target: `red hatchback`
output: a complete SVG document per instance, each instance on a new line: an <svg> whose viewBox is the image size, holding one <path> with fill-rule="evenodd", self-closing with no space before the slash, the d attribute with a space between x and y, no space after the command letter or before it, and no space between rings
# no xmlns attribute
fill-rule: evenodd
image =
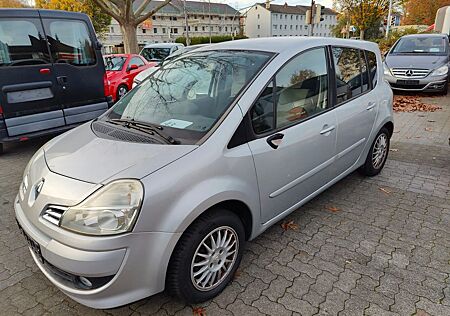
<svg viewBox="0 0 450 316"><path fill-rule="evenodd" d="M158 64L154 63L149 63L146 59L139 55L135 54L114 54L112 55L105 55L104 58L107 80L105 88L105 92L113 98L114 102L118 101L121 98L131 89L134 77L142 71Z"/></svg>

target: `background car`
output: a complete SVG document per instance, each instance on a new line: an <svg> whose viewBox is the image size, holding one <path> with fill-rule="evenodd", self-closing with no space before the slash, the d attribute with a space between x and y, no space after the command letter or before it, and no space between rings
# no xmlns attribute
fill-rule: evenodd
<svg viewBox="0 0 450 316"><path fill-rule="evenodd" d="M130 90L131 90L134 77L146 69L156 66L156 63L150 63L141 56L134 54L116 54L112 55L108 55L104 56L105 65L108 82L106 84L105 89L109 90L109 94L113 97L114 103L120 99Z"/></svg>
<svg viewBox="0 0 450 316"><path fill-rule="evenodd" d="M438 92L446 95L448 91L449 75L449 49L450 51L448 36L445 34L415 34L401 37L390 50L386 56L384 64L384 74L386 79L394 90L411 91Z"/></svg>
<svg viewBox="0 0 450 316"><path fill-rule="evenodd" d="M160 63L166 58L171 55L178 50L183 48L185 45L178 43L158 43L154 44L148 44L144 47L140 53L140 55L144 57L147 61Z"/></svg>

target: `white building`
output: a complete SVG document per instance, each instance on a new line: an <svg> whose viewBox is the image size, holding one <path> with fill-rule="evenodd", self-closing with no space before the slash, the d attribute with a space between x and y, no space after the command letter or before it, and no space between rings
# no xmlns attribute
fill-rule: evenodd
<svg viewBox="0 0 450 316"><path fill-rule="evenodd" d="M245 35L251 38L262 37L293 36L308 36L310 31L306 19L306 12L311 7L299 5L291 6L286 3L283 5L277 5L268 2L256 4L247 11L245 18L245 25L244 27ZM313 36L318 36L329 37L333 36L331 30L337 23L337 12L325 7L322 11L324 20L317 24L314 24L313 31Z"/></svg>
<svg viewBox="0 0 450 316"><path fill-rule="evenodd" d="M186 9L188 17L189 33L189 37L206 36L229 35L240 33L239 19L240 19L240 13L229 5L204 1L186 1ZM140 25L137 31L138 43L141 47L148 43L161 43L174 42L176 38L186 35L185 18L183 4L182 0L174 0L164 7L151 18ZM123 52L123 41L120 26L117 21L113 19L107 33L102 37L102 41L105 48L105 52L110 53ZM147 9L150 10L159 5L162 1L151 1ZM143 2L139 0L132 4L137 7Z"/></svg>

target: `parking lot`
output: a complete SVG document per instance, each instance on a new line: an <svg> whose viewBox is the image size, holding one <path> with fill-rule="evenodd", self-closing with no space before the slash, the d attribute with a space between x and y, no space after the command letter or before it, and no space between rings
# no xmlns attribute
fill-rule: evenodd
<svg viewBox="0 0 450 316"><path fill-rule="evenodd" d="M6 153L0 157L0 304L2 315L78 314L145 315L256 315L260 314L281 315L391 315L450 315L450 148L448 142L450 134L450 96L426 98L426 102L440 105L442 110L431 112L397 113L389 158L381 175L368 179L354 173L325 192L248 244L242 263L232 284L214 300L197 306L186 306L162 294L116 309L100 311L87 308L69 299L48 281L33 262L27 246L16 225L13 213L13 201L18 189L24 167L31 156L46 140L42 139L6 147Z"/></svg>

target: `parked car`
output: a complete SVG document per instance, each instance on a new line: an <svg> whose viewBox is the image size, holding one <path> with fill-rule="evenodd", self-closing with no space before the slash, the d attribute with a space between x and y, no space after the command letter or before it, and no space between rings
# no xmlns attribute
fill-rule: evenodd
<svg viewBox="0 0 450 316"><path fill-rule="evenodd" d="M43 273L61 290L76 301L95 308L108 308L125 304L165 290L184 301L193 303L205 301L219 294L231 280L241 260L246 243L323 191L358 168L366 176L374 176L383 169L389 150L389 141L393 132L392 91L383 78L381 55L377 45L369 42L322 38L293 38L281 37L226 42L198 49L171 62L132 90L111 109L99 118L52 140L36 153L27 166L14 206L17 221L30 243L32 256ZM341 88L337 93L337 80Z"/></svg>
<svg viewBox="0 0 450 316"><path fill-rule="evenodd" d="M434 92L439 92L443 94L447 94L449 81L449 67L450 63L449 56L450 53L448 36L444 34L415 34L402 36L388 52L385 58L384 69L385 78L394 90Z"/></svg>
<svg viewBox="0 0 450 316"><path fill-rule="evenodd" d="M178 50L183 48L185 45L178 43L156 43L154 44L148 44L142 49L140 53L147 61L160 63L166 58Z"/></svg>
<svg viewBox="0 0 450 316"><path fill-rule="evenodd" d="M182 54L195 50L195 49L209 45L210 44L199 44L197 45L193 45L185 47L183 47L179 49L172 54L166 57L160 64L155 67L147 69L141 72L134 78L133 83L133 87L137 86L140 83L152 74L161 66L180 56Z"/></svg>
<svg viewBox="0 0 450 316"><path fill-rule="evenodd" d="M109 89L109 95L113 96L113 101L115 102L123 97L132 87L133 80L139 73L157 65L155 62L149 63L146 59L139 55L135 54L114 54L104 56L105 67L108 81L105 89Z"/></svg>
<svg viewBox="0 0 450 316"><path fill-rule="evenodd" d="M0 100L0 154L3 149L3 143L19 141L47 134L60 132L97 117L108 109L108 100L104 88L106 77L104 66L102 61L101 46L97 39L91 22L87 15L72 12L26 9L0 9Z"/></svg>

